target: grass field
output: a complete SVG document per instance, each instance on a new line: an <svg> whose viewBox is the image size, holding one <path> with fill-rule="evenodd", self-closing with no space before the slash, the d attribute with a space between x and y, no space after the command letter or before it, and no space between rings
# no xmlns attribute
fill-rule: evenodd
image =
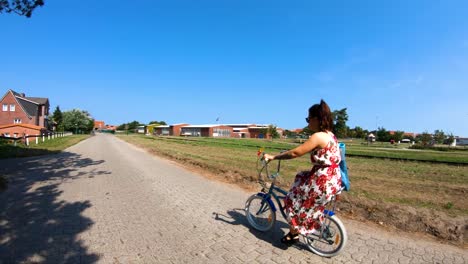
<svg viewBox="0 0 468 264"><path fill-rule="evenodd" d="M382 215L372 220L389 222L388 208L397 206L399 211L402 207L412 210L429 210L434 218L439 217L446 219L463 219L468 223L468 165L460 165L468 160L468 155L466 151L455 152L456 155L447 157L444 161L455 161L458 165L444 163L409 161L403 159L409 157L413 159L427 159L438 160L437 156L447 155L447 152L423 151L411 151L399 150L397 159L372 158L348 156L347 161L350 173L351 191L345 194L344 203L350 203L350 210L357 212L359 208L369 211L380 210ZM271 142L264 140L217 139L203 138L156 137L137 135L120 136L120 138L158 155L165 156L183 163L198 167L218 176L221 180L250 186L257 180L256 169L257 148L263 147L267 153L276 153L281 149L289 149L297 145L285 142ZM311 169L308 155L297 159L283 161L280 180L280 184L286 188L290 185L298 171ZM348 144L348 153L363 151L370 155L383 156L379 148ZM373 212L360 212L361 216ZM364 216L373 219L372 215ZM393 224L398 227L398 222Z"/></svg>
<svg viewBox="0 0 468 264"><path fill-rule="evenodd" d="M47 140L36 145L34 140L31 141L29 147L20 142L19 141L15 147L12 143L8 143L4 140L0 142L0 159L20 157L26 157L57 153L89 137L89 135L70 135L72 136L61 137L49 140Z"/></svg>
<svg viewBox="0 0 468 264"><path fill-rule="evenodd" d="M392 145L383 143L375 143L368 146L360 140L356 141L346 141L347 149L347 156L371 157L415 161L423 161L453 164L468 164L468 151L463 149L452 149L448 151L420 150L408 149L409 145L407 144ZM227 149L239 148L246 149L257 149L261 147L267 148L272 151L277 151L290 149L299 144L297 140L276 140L274 141L251 139L194 138L170 137L161 137L158 139L176 142L180 144L187 144L209 146L223 146Z"/></svg>

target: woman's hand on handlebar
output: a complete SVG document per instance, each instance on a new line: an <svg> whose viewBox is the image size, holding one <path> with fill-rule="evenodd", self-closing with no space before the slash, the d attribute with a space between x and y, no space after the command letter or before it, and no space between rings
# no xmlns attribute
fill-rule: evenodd
<svg viewBox="0 0 468 264"><path fill-rule="evenodd" d="M265 153L263 157L266 162L273 160L274 160L275 156L273 155L267 154Z"/></svg>

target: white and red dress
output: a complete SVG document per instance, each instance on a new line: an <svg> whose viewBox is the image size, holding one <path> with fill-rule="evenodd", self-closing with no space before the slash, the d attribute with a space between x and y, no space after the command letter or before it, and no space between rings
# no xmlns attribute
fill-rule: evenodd
<svg viewBox="0 0 468 264"><path fill-rule="evenodd" d="M297 174L293 185L285 200L285 207L289 220L290 225L302 234L307 235L320 228L324 218L324 212L325 206L341 189L341 175L339 167L339 163L341 159L337 138L329 131L330 139L325 148L313 150L311 154L311 161L314 167L309 171L304 171Z"/></svg>

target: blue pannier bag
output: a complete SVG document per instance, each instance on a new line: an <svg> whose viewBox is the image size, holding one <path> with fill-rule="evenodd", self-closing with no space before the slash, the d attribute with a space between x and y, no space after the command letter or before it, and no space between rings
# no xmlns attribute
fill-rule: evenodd
<svg viewBox="0 0 468 264"><path fill-rule="evenodd" d="M348 170L346 163L345 155L346 151L346 145L343 143L339 143L339 147L341 155L341 161L339 164L341 175L342 186L346 192L350 190L350 183L349 179Z"/></svg>

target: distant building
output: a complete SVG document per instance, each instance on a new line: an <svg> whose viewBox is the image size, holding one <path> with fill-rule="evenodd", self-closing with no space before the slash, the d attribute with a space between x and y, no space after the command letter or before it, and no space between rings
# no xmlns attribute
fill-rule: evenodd
<svg viewBox="0 0 468 264"><path fill-rule="evenodd" d="M150 134L154 134L154 130L156 126L157 127L161 125L159 124L151 124L147 125L147 133Z"/></svg>
<svg viewBox="0 0 468 264"><path fill-rule="evenodd" d="M117 126L111 125L106 125L105 128L107 130L113 130L113 131L117 130Z"/></svg>
<svg viewBox="0 0 468 264"><path fill-rule="evenodd" d="M257 125L253 124L226 124L224 125L230 127L233 129L232 136L232 137L239 138L249 138L251 137L248 129L250 127L254 127Z"/></svg>
<svg viewBox="0 0 468 264"><path fill-rule="evenodd" d="M180 135L183 136L191 136L212 137L231 137L233 132L233 128L229 126L223 125L189 125L181 127Z"/></svg>
<svg viewBox="0 0 468 264"><path fill-rule="evenodd" d="M146 134L147 132L146 128L148 127L145 125L139 125L141 126L137 126L136 131L136 133Z"/></svg>
<svg viewBox="0 0 468 264"><path fill-rule="evenodd" d="M223 137L246 138L268 138L271 136L267 134L268 125L242 124L217 124L195 125L184 124L162 125L154 126L153 131L151 134L164 136L190 136L213 137ZM283 137L284 130L281 128L277 128L277 132Z"/></svg>
<svg viewBox="0 0 468 264"><path fill-rule="evenodd" d="M105 122L103 121L94 121L94 130L100 130L105 129Z"/></svg>
<svg viewBox="0 0 468 264"><path fill-rule="evenodd" d="M455 141L455 145L460 146L468 146L468 138L456 138Z"/></svg>
<svg viewBox="0 0 468 264"><path fill-rule="evenodd" d="M181 132L181 128L190 124L182 123L181 124L165 125L154 127L154 131L153 134L155 135L174 136L180 136Z"/></svg>

